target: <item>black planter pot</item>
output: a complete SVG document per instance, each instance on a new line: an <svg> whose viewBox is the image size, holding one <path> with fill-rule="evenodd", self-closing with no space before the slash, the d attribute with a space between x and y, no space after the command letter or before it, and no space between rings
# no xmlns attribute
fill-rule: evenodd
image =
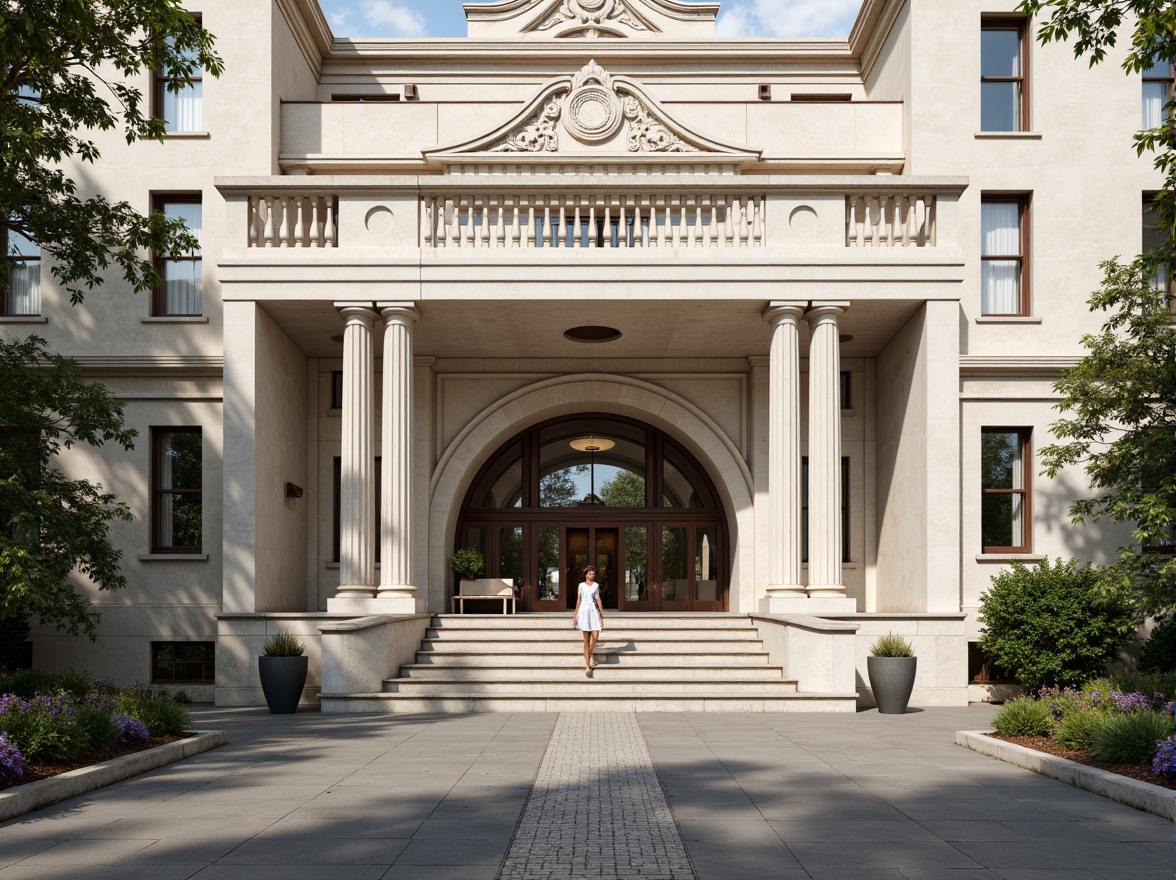
<svg viewBox="0 0 1176 880"><path fill-rule="evenodd" d="M306 679L308 668L308 656L276 657L259 656L259 676L269 711L274 714L290 714L296 712Z"/></svg>
<svg viewBox="0 0 1176 880"><path fill-rule="evenodd" d="M917 665L917 657L882 657L868 656L867 661L867 671L874 698L880 714L905 714L913 688Z"/></svg>

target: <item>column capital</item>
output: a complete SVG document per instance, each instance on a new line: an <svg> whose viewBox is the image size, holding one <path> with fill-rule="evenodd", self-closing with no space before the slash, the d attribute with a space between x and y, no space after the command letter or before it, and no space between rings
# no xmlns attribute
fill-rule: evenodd
<svg viewBox="0 0 1176 880"><path fill-rule="evenodd" d="M805 314L805 318L810 322L826 319L831 317L835 319L844 314L850 307L851 303L847 301L813 301Z"/></svg>
<svg viewBox="0 0 1176 880"><path fill-rule="evenodd" d="M358 320L370 328L373 326L378 314L371 303L337 302L333 304L346 321L351 322Z"/></svg>
<svg viewBox="0 0 1176 880"><path fill-rule="evenodd" d="M762 315L763 319L774 327L784 321L791 319L795 323L805 314L809 303L801 301L770 301Z"/></svg>
<svg viewBox="0 0 1176 880"><path fill-rule="evenodd" d="M421 313L412 302L377 302L380 315L386 323L398 323L411 326L421 319Z"/></svg>

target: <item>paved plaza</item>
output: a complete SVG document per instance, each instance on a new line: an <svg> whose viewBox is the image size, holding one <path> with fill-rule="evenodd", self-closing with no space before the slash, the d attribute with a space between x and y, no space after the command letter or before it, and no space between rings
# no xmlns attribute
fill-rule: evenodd
<svg viewBox="0 0 1176 880"><path fill-rule="evenodd" d="M955 730L985 727L991 707L914 711L904 716L788 714L671 714L609 715L499 714L435 716L271 716L263 710L198 708L193 713L202 728L227 730L229 745L0 826L0 878L69 878L73 880L253 880L327 878L386 880L486 880L521 877L679 877L683 845L691 876L704 880L752 878L921 880L991 878L1014 880L1172 880L1176 867L1172 823L966 750L952 743ZM572 853L563 872L536 873L561 853ZM581 839L569 834L567 820L583 826ZM658 799L664 790L674 825Z"/></svg>

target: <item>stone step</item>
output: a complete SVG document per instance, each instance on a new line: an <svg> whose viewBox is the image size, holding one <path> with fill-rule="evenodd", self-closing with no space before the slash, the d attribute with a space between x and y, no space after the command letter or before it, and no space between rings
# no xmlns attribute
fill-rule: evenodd
<svg viewBox="0 0 1176 880"><path fill-rule="evenodd" d="M611 621L606 621L606 627L601 633L601 640L632 639L645 639L691 641L699 639L739 642L759 639L758 633L750 629L673 628L655 629L613 626ZM582 636L566 620L559 626L519 630L507 627L497 628L482 628L471 630L451 630L441 627L431 627L426 632L425 638L430 639L494 641L532 641L556 638L570 638L581 640Z"/></svg>
<svg viewBox="0 0 1176 880"><path fill-rule="evenodd" d="M576 675L582 675L583 662L574 658L570 660L550 659L542 663L509 666L412 664L400 667L400 676L404 679L435 681L454 680L495 682L526 681L565 681ZM599 664L595 671L595 680L602 681L621 680L625 681L658 682L766 681L779 683L784 679L781 667L720 665L712 666L684 665L634 666L611 664L606 661Z"/></svg>
<svg viewBox="0 0 1176 880"><path fill-rule="evenodd" d="M704 696L713 692L750 697L773 697L796 692L796 683L778 679L772 682L752 681L678 681L660 682L612 680L606 677L588 679L581 673L568 670L564 681L540 680L497 682L454 680L436 681L400 678L384 681L384 691L388 693L416 694L425 697L443 694L453 696L494 696L505 690L519 694L541 694L545 696L589 696L596 693L612 696L638 696L643 698L693 696Z"/></svg>
<svg viewBox="0 0 1176 880"><path fill-rule="evenodd" d="M481 668L506 668L519 666L531 668L567 662L578 667L580 654L566 648L554 652L482 653L475 651L433 651L417 653L415 667L444 668L475 666ZM700 659L697 652L662 652L651 654L598 651L598 662L607 664L614 661L630 669L643 667L681 669L696 668ZM769 664L768 653L761 651L727 653L714 651L705 655L708 666L724 667L763 668Z"/></svg>
<svg viewBox="0 0 1176 880"><path fill-rule="evenodd" d="M746 615L728 614L689 614L610 612L606 610L606 625L611 628L636 627L647 629L669 629L678 628L715 630L720 629L735 629L754 630ZM433 627L449 629L494 629L506 627L515 630L569 627L572 614L571 610L558 613L523 613L512 615L489 614L435 615L432 622Z"/></svg>
<svg viewBox="0 0 1176 880"><path fill-rule="evenodd" d="M468 696L439 691L428 696L398 693L320 694L323 713L392 714L503 712L786 712L856 712L857 693L786 693L771 697L751 697L744 694L716 692L673 697L613 696L598 691L579 696L551 696L516 692L504 686L491 696Z"/></svg>
<svg viewBox="0 0 1176 880"><path fill-rule="evenodd" d="M477 640L473 638L451 639L425 639L421 644L420 653L492 653L529 655L535 653L570 653L574 656L578 646L582 652L582 638L570 632L567 636L530 640ZM692 640L643 638L639 641L622 638L606 638L602 636L598 644L598 654L639 652L649 654L702 654L731 653L734 645L739 645L748 651L763 652L763 644L759 639L735 642L728 640Z"/></svg>

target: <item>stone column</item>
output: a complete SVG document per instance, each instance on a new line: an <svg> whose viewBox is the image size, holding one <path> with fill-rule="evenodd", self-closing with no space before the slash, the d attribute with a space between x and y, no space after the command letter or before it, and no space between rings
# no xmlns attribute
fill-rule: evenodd
<svg viewBox="0 0 1176 880"><path fill-rule="evenodd" d="M379 303L384 325L381 456L382 460L381 492L382 512L380 527L381 545L381 575L378 596L381 606L394 613L414 613L419 611L417 590L414 584L412 521L413 517L413 394L414 372L412 331L421 313L410 303Z"/></svg>
<svg viewBox="0 0 1176 880"><path fill-rule="evenodd" d="M840 381L839 318L850 305L846 302L814 303L806 315L811 327L809 356L808 471L808 555L809 565L808 594L811 599L838 599L846 596L842 578L842 513Z"/></svg>
<svg viewBox="0 0 1176 880"><path fill-rule="evenodd" d="M769 434L768 445L770 539L767 595L769 613L792 610L793 600L806 600L806 594L801 582L801 461L800 382L800 322L808 303L788 302L772 302L762 316L772 327L769 372Z"/></svg>
<svg viewBox="0 0 1176 880"><path fill-rule="evenodd" d="M335 303L345 321L344 344L340 495L340 585L335 599L329 603L329 610L348 610L346 604L374 598L376 591L374 534L375 530L374 433L374 366L373 333L376 312L369 304Z"/></svg>

